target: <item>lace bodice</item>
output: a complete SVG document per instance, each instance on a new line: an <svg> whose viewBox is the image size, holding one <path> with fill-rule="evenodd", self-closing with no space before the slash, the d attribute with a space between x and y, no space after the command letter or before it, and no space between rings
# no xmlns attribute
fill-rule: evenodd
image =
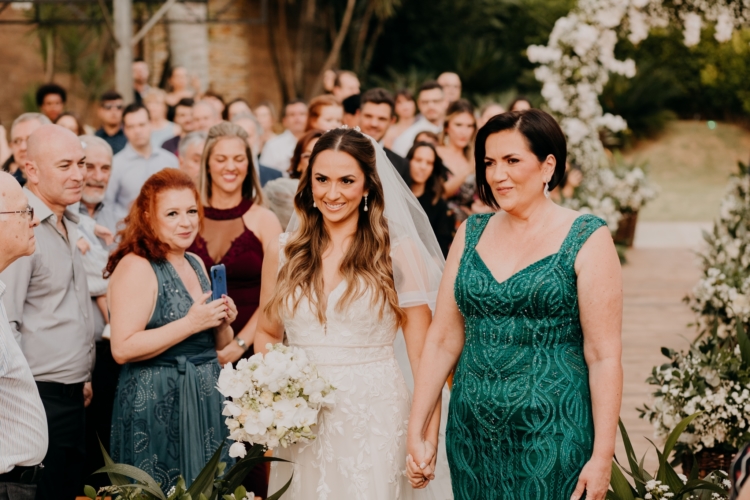
<svg viewBox="0 0 750 500"><path fill-rule="evenodd" d="M390 358L393 354L392 346L397 332L396 316L389 307L384 307L382 319L379 314L380 304L373 303L373 293L368 289L343 310L338 310L337 303L346 290L346 283L342 281L329 295L327 302L326 322L321 324L308 300L303 297L293 315L287 313L282 315L289 345L316 348L308 349L314 363L321 365L344 366ZM280 247L280 267L284 262L283 250L287 235L283 233Z"/></svg>
<svg viewBox="0 0 750 500"><path fill-rule="evenodd" d="M273 463L269 491L274 491L285 484L293 470L292 486L283 498L298 500L412 500L412 491L401 472L405 469L406 445L405 441L410 403L409 393L394 354L393 344L397 333L396 316L387 306L380 317L378 305L372 304L372 291L366 291L342 310L336 307L348 284L341 282L328 296L325 321L322 325L306 298L302 298L293 314L287 311L281 313L289 344L304 349L309 359L317 365L319 371L336 389L334 407L320 413L315 431L318 435L312 442L296 444L286 449L275 449L275 455L291 461L294 465ZM285 233L280 240L280 268L286 263L283 251L287 237Z"/></svg>

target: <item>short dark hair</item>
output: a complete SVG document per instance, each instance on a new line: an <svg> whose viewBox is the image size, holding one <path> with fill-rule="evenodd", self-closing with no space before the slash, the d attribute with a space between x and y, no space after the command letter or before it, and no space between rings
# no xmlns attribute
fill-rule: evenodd
<svg viewBox="0 0 750 500"><path fill-rule="evenodd" d="M109 90L105 92L100 96L100 104L102 104L106 102L118 100L122 100L123 99L121 95L117 91L113 90Z"/></svg>
<svg viewBox="0 0 750 500"><path fill-rule="evenodd" d="M361 94L356 94L346 98L342 101L342 105L344 110L344 113L352 115L356 114L360 109Z"/></svg>
<svg viewBox="0 0 750 500"><path fill-rule="evenodd" d="M66 111L60 114L57 118L54 123L57 124L59 123L60 119L67 116L72 118L75 120L78 131L78 136L85 134L86 132L79 118L75 114Z"/></svg>
<svg viewBox="0 0 750 500"><path fill-rule="evenodd" d="M50 83L40 86L36 93L36 102L37 106L41 106L48 95L59 95L63 103L65 103L67 99L67 93L65 89L61 86L54 83Z"/></svg>
<svg viewBox="0 0 750 500"><path fill-rule="evenodd" d="M192 98L182 98L176 103L175 108L180 107L188 107L192 108L195 104L195 100Z"/></svg>
<svg viewBox="0 0 750 500"><path fill-rule="evenodd" d="M240 102L246 104L249 109L252 109L249 104L247 100L241 97L239 97L232 100L225 104L225 107L222 113L222 117L225 121L229 121L229 108L234 104Z"/></svg>
<svg viewBox="0 0 750 500"><path fill-rule="evenodd" d="M494 196L493 191L486 178L485 158L486 154L486 142L491 135L508 130L516 130L524 136L530 149L541 163L551 154L556 160L555 172L549 182L549 190L554 189L560 182L564 175L566 168L567 149L565 136L556 120L546 112L536 109L529 110L503 113L492 117L477 133L475 149L475 165L477 189L479 197L484 204L496 209L500 208Z"/></svg>
<svg viewBox="0 0 750 500"><path fill-rule="evenodd" d="M391 93L382 88L373 88L361 94L360 107L361 109L366 103L381 104L389 104L391 111L391 116L395 115L395 100Z"/></svg>
<svg viewBox="0 0 750 500"><path fill-rule="evenodd" d="M286 116L287 110L288 107L297 104L304 104L307 108L307 103L306 101L302 99L296 98L297 99L293 99L286 103L283 109L282 114L282 118Z"/></svg>
<svg viewBox="0 0 750 500"><path fill-rule="evenodd" d="M141 103L132 103L124 108L122 116L122 122L124 126L125 116L135 113L141 110L145 110L150 121L150 114L146 106Z"/></svg>
<svg viewBox="0 0 750 500"><path fill-rule="evenodd" d="M417 94L418 97L422 92L430 90L439 89L443 92L443 87L437 81L433 80L431 80L424 82L419 88Z"/></svg>

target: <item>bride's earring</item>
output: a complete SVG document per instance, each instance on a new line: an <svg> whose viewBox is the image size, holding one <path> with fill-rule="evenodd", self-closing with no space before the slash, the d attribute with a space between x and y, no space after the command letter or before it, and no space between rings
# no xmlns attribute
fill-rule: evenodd
<svg viewBox="0 0 750 500"><path fill-rule="evenodd" d="M544 186L544 190L543 192L545 197L549 199L550 195L549 187L549 183L547 182L545 182Z"/></svg>
<svg viewBox="0 0 750 500"><path fill-rule="evenodd" d="M313 208L317 208L316 202L314 200L313 203Z"/></svg>
<svg viewBox="0 0 750 500"><path fill-rule="evenodd" d="M367 212L368 212L368 203L367 205L368 194L364 195L364 211Z"/></svg>

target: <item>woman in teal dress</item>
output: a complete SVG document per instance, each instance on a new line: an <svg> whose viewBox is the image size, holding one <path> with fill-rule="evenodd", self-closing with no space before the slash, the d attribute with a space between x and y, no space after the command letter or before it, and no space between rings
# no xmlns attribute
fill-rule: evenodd
<svg viewBox="0 0 750 500"><path fill-rule="evenodd" d="M448 256L435 314L421 358L410 422L408 472L413 485L420 489L433 478L434 443L424 441L424 428L446 377L455 366L446 440L455 500L556 500L604 500L608 487L622 392L621 340L622 298L620 264L610 235L603 220L554 205L548 195L564 174L566 155L565 137L554 119L543 111L529 110L502 114L491 119L477 134L476 171L479 194L483 202L499 212L472 216L461 226Z"/></svg>
<svg viewBox="0 0 750 500"><path fill-rule="evenodd" d="M109 259L106 273L111 274L108 296L111 319L111 344L113 357L122 366L113 410L110 454L115 461L139 467L151 475L166 492L183 476L189 486L229 433L221 413L223 397L216 389L220 369L216 352L234 339L231 324L237 313L234 303L227 297L207 303L211 288L202 263L196 256L185 252L197 235L202 215L198 194L191 179L178 169L166 169L147 179L126 220L118 248Z"/></svg>

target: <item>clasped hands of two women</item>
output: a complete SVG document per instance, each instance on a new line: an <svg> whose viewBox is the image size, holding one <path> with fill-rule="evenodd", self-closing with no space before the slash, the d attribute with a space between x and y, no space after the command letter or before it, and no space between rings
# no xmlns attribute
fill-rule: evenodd
<svg viewBox="0 0 750 500"><path fill-rule="evenodd" d="M437 446L431 442L420 438L415 439L407 438L408 453L406 463L407 467L405 473L414 489L424 489L434 477L437 454ZM609 486L611 466L611 458L592 456L581 472L575 490L570 500L579 500L584 497L588 500L604 500Z"/></svg>

